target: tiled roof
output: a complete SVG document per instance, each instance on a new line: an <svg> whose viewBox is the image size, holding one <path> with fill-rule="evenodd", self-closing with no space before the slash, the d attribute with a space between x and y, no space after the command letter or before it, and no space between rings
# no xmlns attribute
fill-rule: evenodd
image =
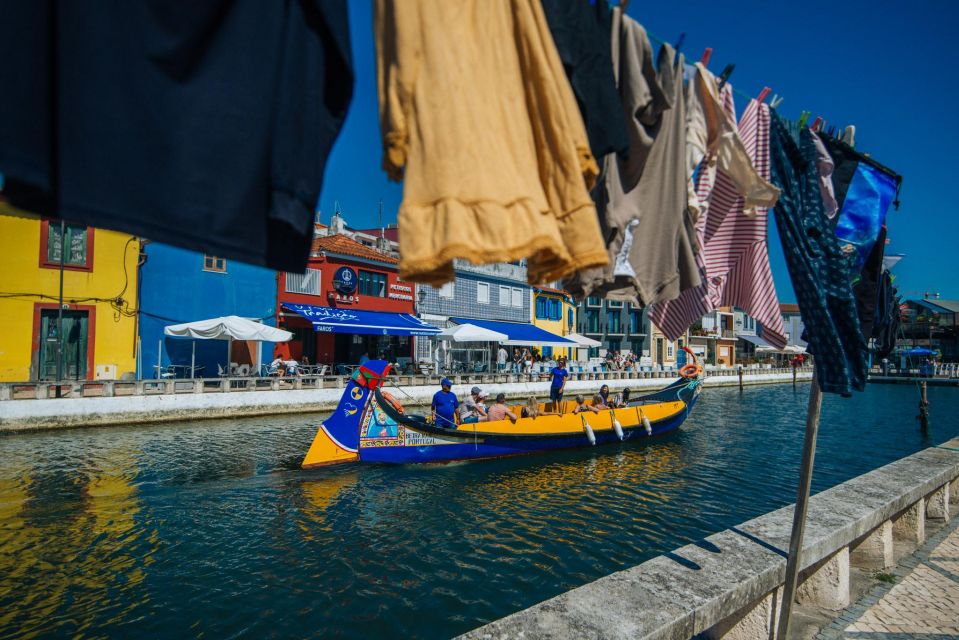
<svg viewBox="0 0 959 640"><path fill-rule="evenodd" d="M781 313L800 313L799 304L784 304L780 303L780 309Z"/></svg>
<svg viewBox="0 0 959 640"><path fill-rule="evenodd" d="M552 287L546 286L535 286L534 288L539 291L550 294L554 294L563 296L572 299L572 295L568 292L564 290Z"/></svg>
<svg viewBox="0 0 959 640"><path fill-rule="evenodd" d="M389 264L398 264L398 259L394 257L366 246L341 234L337 235L314 237L311 249L311 253L325 252L351 256L363 259Z"/></svg>

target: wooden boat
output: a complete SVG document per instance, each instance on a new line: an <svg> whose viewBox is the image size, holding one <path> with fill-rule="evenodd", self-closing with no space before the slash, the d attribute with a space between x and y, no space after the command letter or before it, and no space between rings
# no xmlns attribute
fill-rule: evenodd
<svg viewBox="0 0 959 640"><path fill-rule="evenodd" d="M358 369L348 384L335 412L323 422L302 464L305 469L354 461L399 464L483 459L529 454L544 451L650 439L672 433L685 421L701 390L702 368L696 363L683 368L681 377L661 390L632 400L626 407L595 412L572 413L575 402L563 401L562 415L462 424L450 429L433 424L427 416L406 412L395 397L381 389L391 366L386 361L370 361ZM517 406L510 410L519 417L521 408Z"/></svg>

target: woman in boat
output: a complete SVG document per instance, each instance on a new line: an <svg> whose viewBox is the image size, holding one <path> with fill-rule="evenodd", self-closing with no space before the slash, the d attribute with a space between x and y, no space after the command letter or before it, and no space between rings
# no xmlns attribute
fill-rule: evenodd
<svg viewBox="0 0 959 640"><path fill-rule="evenodd" d="M515 423L517 419L517 416L511 412L505 403L506 398L504 393L499 393L496 398L496 403L487 410L487 419L491 422L502 420L508 418Z"/></svg>
<svg viewBox="0 0 959 640"><path fill-rule="evenodd" d="M627 406L629 402L631 392L629 388L625 388L620 394L615 395L613 402L613 406L617 408L621 408Z"/></svg>
<svg viewBox="0 0 959 640"><path fill-rule="evenodd" d="M609 396L610 392L608 384L603 384L599 391L598 396L602 398L602 404L610 407Z"/></svg>
<svg viewBox="0 0 959 640"><path fill-rule="evenodd" d="M526 405L522 407L521 413L521 417L526 418L534 418L541 416L550 416L561 415L560 413L549 411L540 410L538 401L535 396L529 396Z"/></svg>

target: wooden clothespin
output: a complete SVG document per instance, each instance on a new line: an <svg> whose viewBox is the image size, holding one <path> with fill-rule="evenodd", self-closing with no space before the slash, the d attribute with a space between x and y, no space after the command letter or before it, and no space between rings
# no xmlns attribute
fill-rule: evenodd
<svg viewBox="0 0 959 640"><path fill-rule="evenodd" d="M707 47L704 52L701 58L700 63L704 66L708 66L713 50Z"/></svg>
<svg viewBox="0 0 959 640"><path fill-rule="evenodd" d="M721 91L735 68L735 64L728 64L723 70L719 78L719 83L718 87Z"/></svg>
<svg viewBox="0 0 959 640"><path fill-rule="evenodd" d="M757 98L758 103L762 104L770 92L772 90L768 87L764 87Z"/></svg>

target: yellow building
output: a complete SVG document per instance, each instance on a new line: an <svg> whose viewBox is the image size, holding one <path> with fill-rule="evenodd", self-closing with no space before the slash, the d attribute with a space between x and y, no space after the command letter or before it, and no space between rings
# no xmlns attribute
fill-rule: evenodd
<svg viewBox="0 0 959 640"><path fill-rule="evenodd" d="M575 332L577 308L572 296L563 290L545 286L533 287L532 321L534 326L559 336L565 336ZM562 355L573 360L576 355L571 349L536 345L540 349L543 356L556 358Z"/></svg>
<svg viewBox="0 0 959 640"><path fill-rule="evenodd" d="M3 328L0 344L0 381L55 380L57 371L57 335L60 276L60 248L65 244L63 279L62 362L63 380L114 379L135 371L135 352L137 289L137 265L141 247L137 237L73 224L65 224L66 243L61 243L60 222L21 212L0 202L0 324Z"/></svg>

